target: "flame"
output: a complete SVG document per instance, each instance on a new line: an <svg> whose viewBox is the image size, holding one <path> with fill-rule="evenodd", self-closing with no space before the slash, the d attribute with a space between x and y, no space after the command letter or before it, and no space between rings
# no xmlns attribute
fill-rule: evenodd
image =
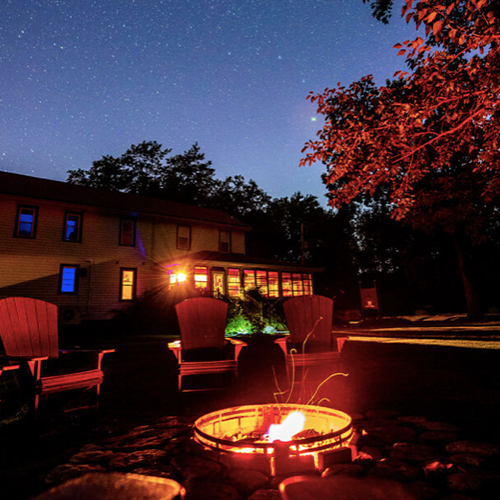
<svg viewBox="0 0 500 500"><path fill-rule="evenodd" d="M269 442L274 442L276 439L284 442L291 441L293 436L303 430L306 419L305 415L302 412L296 411L290 413L283 421L281 424L271 424L266 435L268 438Z"/></svg>

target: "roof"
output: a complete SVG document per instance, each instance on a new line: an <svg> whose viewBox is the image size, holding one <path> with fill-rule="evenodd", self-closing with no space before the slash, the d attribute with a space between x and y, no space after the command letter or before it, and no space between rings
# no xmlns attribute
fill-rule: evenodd
<svg viewBox="0 0 500 500"><path fill-rule="evenodd" d="M313 272L318 272L323 271L323 268L314 267L295 263L289 263L273 259L263 258L251 256L240 253L226 253L214 251L201 251L187 254L174 260L176 264L188 261L198 264L205 264L217 262L221 264L232 265L247 265L253 267L257 267L261 266L278 268L283 270ZM163 267L175 264L171 261L166 261L159 264Z"/></svg>
<svg viewBox="0 0 500 500"><path fill-rule="evenodd" d="M107 191L103 189L91 188L63 182L0 171L0 194L3 194L96 207L152 215L168 217L179 219L200 221L217 224L235 226L247 232L251 227L221 210L201 207L155 198L118 192Z"/></svg>

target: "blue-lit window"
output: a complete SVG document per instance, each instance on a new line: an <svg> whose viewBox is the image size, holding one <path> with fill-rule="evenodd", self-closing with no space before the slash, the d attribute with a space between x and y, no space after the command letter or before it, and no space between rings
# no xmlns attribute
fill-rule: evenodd
<svg viewBox="0 0 500 500"><path fill-rule="evenodd" d="M64 241L79 242L81 241L81 233L82 219L82 215L78 213L67 212L65 215L65 219L63 239Z"/></svg>
<svg viewBox="0 0 500 500"><path fill-rule="evenodd" d="M18 209L16 224L15 236L19 237L30 238L34 238L36 233L37 211L38 211L37 207L33 207L19 206Z"/></svg>
<svg viewBox="0 0 500 500"><path fill-rule="evenodd" d="M77 294L78 289L78 285L79 265L67 265L63 264L60 268L59 293Z"/></svg>

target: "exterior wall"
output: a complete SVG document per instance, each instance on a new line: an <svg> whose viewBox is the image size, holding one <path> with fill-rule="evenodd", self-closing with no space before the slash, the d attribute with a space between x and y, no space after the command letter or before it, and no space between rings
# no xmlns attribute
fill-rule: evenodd
<svg viewBox="0 0 500 500"><path fill-rule="evenodd" d="M140 295L149 288L168 287L168 274L159 273L155 263L201 250L219 250L219 229L218 225L191 224L191 250L180 250L176 249L177 222L164 218L137 215L136 243L133 247L119 245L121 217L136 214L100 210L93 207L72 205L42 200L0 195L0 296L29 296L49 301L59 306L61 313L68 309L75 311L75 316L65 321L77 323L81 320L95 320L110 319L115 311L124 308L129 302L119 300L121 268L136 268L136 296ZM14 237L18 205L38 206L36 238ZM59 294L59 276L61 264L81 266L77 294ZM83 213L82 242L63 241L64 216L68 210ZM244 231L233 231L233 251L244 251Z"/></svg>

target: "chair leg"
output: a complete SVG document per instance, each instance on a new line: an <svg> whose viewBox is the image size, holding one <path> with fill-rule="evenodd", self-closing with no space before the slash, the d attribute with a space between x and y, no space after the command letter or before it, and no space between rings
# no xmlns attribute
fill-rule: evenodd
<svg viewBox="0 0 500 500"><path fill-rule="evenodd" d="M39 410L40 399L40 395L37 393L36 392L34 398L34 402L33 413L34 419L37 419Z"/></svg>

